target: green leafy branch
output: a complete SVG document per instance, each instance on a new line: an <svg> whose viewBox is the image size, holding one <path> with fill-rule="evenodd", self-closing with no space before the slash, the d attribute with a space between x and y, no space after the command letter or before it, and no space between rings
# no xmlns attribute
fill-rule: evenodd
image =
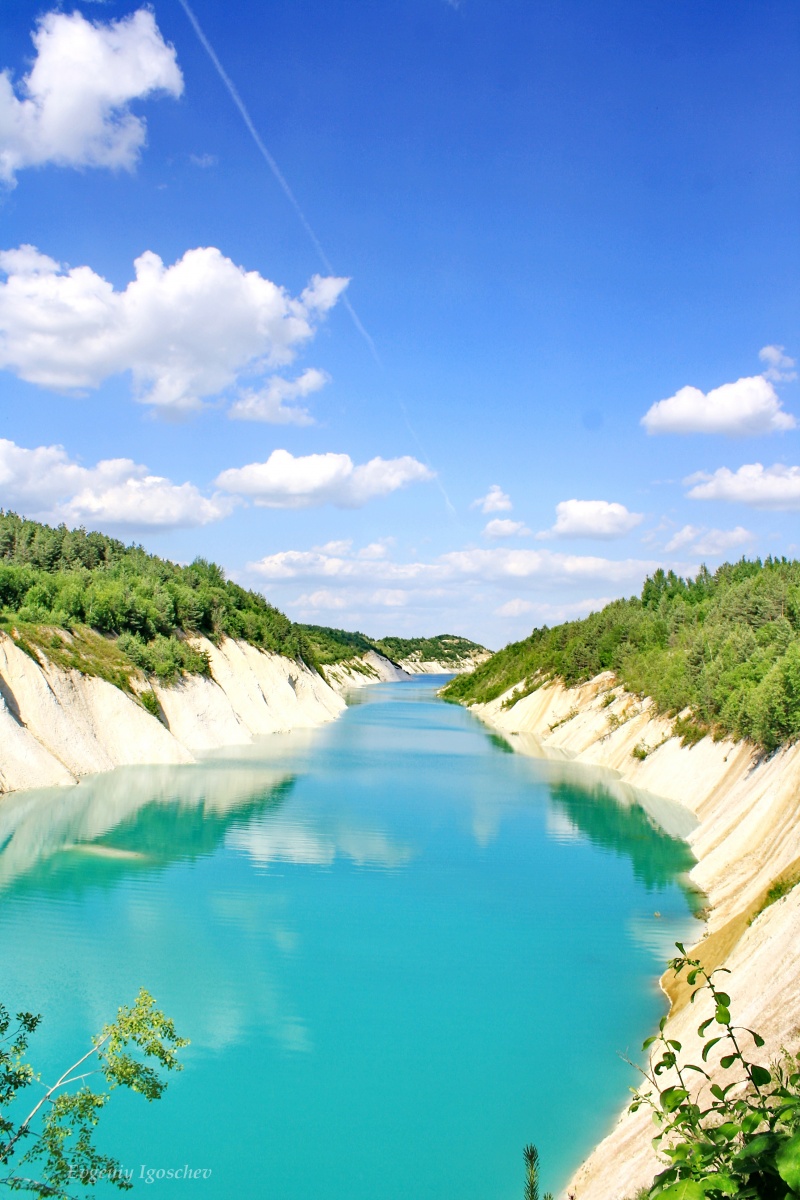
<svg viewBox="0 0 800 1200"><path fill-rule="evenodd" d="M652 1109L659 1132L652 1143L667 1164L644 1194L652 1200L699 1200L735 1196L745 1199L780 1200L800 1194L800 1061L789 1054L769 1068L754 1061L744 1047L751 1043L756 1051L764 1046L764 1038L754 1031L732 1023L729 995L718 987L714 979L726 969L707 971L699 960L689 958L682 944L676 943L680 955L669 964L677 976L686 970L692 1004L700 992L709 995L715 1012L697 1028L702 1043L701 1064L682 1062L682 1043L666 1035L666 1018L662 1019L659 1034L646 1040L642 1049L657 1048L645 1073L652 1090L635 1090L631 1112L647 1104ZM732 1076L725 1085L713 1081L707 1066L710 1053L717 1046L720 1068ZM694 1089L689 1075L701 1077L707 1082ZM664 1075L676 1080L662 1087Z"/></svg>
<svg viewBox="0 0 800 1200"><path fill-rule="evenodd" d="M93 1143L94 1131L112 1091L123 1086L151 1101L160 1099L167 1085L162 1073L183 1069L177 1054L189 1041L178 1036L172 1020L159 1011L148 991L141 990L132 1006L119 1008L116 1019L93 1038L91 1047L50 1084L22 1120L12 1118L11 1111L26 1090L42 1082L27 1060L29 1042L43 1018L27 1012L19 1012L14 1023L7 1010L0 1004L0 1172L0 1186L42 1197L69 1200L71 1185L92 1186L101 1178L124 1190L132 1186L116 1159L101 1153ZM105 1081L98 1091L88 1081L94 1077Z"/></svg>

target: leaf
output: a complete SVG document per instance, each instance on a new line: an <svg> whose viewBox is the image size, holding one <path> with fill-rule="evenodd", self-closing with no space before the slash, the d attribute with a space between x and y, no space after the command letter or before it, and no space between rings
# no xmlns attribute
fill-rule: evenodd
<svg viewBox="0 0 800 1200"><path fill-rule="evenodd" d="M736 1053L724 1056L720 1060L720 1064L723 1069L728 1069L736 1062L739 1056Z"/></svg>
<svg viewBox="0 0 800 1200"><path fill-rule="evenodd" d="M722 1005L717 1005L715 1016L717 1023L723 1025L730 1025L730 1012L728 1008Z"/></svg>
<svg viewBox="0 0 800 1200"><path fill-rule="evenodd" d="M702 1184L693 1180L681 1180L671 1185L659 1194L660 1200L705 1200L706 1193Z"/></svg>
<svg viewBox="0 0 800 1200"><path fill-rule="evenodd" d="M753 1065L750 1073L754 1084L759 1087L766 1087L772 1080L772 1076L769 1070L761 1066Z"/></svg>
<svg viewBox="0 0 800 1200"><path fill-rule="evenodd" d="M662 1106L666 1112L672 1112L676 1110L684 1100L688 1098L688 1093L686 1089L676 1086L672 1086L664 1090L661 1094L661 1102Z"/></svg>
<svg viewBox="0 0 800 1200"><path fill-rule="evenodd" d="M705 1043L702 1052L703 1061L707 1061L708 1055L711 1050L718 1042L722 1040L722 1036L718 1036Z"/></svg>
<svg viewBox="0 0 800 1200"><path fill-rule="evenodd" d="M740 1194L740 1184L729 1175L722 1173L709 1174L701 1183L705 1193L709 1191L721 1192L724 1195L728 1195L735 1196Z"/></svg>
<svg viewBox="0 0 800 1200"><path fill-rule="evenodd" d="M770 1133L762 1133L753 1138L745 1147L734 1156L734 1161L757 1157L771 1149L774 1142L774 1135ZM800 1157L798 1160L800 1164Z"/></svg>
<svg viewBox="0 0 800 1200"><path fill-rule="evenodd" d="M800 1133L796 1133L779 1148L775 1158L776 1166L781 1179L794 1191L800 1191Z"/></svg>
<svg viewBox="0 0 800 1200"><path fill-rule="evenodd" d="M726 1008L729 1008L731 1003L729 995L721 991L716 993L716 1000L718 1005L721 1005Z"/></svg>
<svg viewBox="0 0 800 1200"><path fill-rule="evenodd" d="M706 1031L713 1021L713 1016L704 1021L698 1028L698 1036L702 1038L705 1034Z"/></svg>

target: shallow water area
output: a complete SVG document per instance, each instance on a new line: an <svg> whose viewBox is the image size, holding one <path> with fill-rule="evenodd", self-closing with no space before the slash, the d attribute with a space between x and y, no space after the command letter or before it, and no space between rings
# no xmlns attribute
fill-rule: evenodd
<svg viewBox="0 0 800 1200"><path fill-rule="evenodd" d="M684 844L663 834L639 806L621 803L601 781L512 753L464 710L436 699L438 679L365 688L340 720L317 731L280 735L188 767L125 769L87 780L77 788L12 796L0 801L0 997L10 1009L29 1008L46 1014L33 1059L46 1077L79 1056L92 1034L144 985L192 1041L183 1071L156 1105L118 1092L101 1119L99 1145L118 1156L139 1191L211 1199L257 1195L283 1200L513 1199L523 1193L522 1146L534 1140L543 1156L545 1187L558 1188L609 1126L634 1077L618 1052L633 1056L665 1006L655 982L674 941L696 931L683 878L693 860Z"/></svg>

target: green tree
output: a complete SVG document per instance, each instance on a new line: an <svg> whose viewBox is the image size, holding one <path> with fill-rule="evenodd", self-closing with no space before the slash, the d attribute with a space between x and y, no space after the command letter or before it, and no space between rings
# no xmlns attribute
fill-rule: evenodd
<svg viewBox="0 0 800 1200"><path fill-rule="evenodd" d="M72 1200L74 1187L94 1186L101 1179L125 1190L132 1186L117 1160L100 1152L93 1143L94 1131L112 1091L123 1086L151 1101L160 1099L167 1085L162 1073L182 1069L177 1052L189 1043L176 1033L173 1022L155 1007L154 999L142 989L131 1007L119 1007L116 1019L92 1039L92 1045L50 1085L44 1085L27 1059L29 1042L43 1019L28 1012L19 1012L14 1020L0 1004L0 1186L51 1200ZM30 1090L41 1093L31 1107Z"/></svg>

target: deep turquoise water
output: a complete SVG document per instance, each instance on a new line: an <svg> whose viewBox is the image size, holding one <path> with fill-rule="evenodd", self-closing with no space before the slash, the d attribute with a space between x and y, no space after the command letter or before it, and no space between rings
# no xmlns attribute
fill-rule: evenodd
<svg viewBox="0 0 800 1200"><path fill-rule="evenodd" d="M188 1166L211 1173L203 1180L138 1183L138 1192L209 1200L256 1196L285 1200L517 1200L522 1196L522 1146L533 1139L544 1160L545 1185L557 1188L609 1126L633 1079L619 1052L634 1054L664 1007L654 982L675 938L691 934L690 900L679 879L693 861L684 846L655 829L640 808L619 806L596 779L512 754L463 709L435 700L434 681L367 688L339 722L309 734L281 736L194 767L118 771L69 789L16 796L0 802L0 1000L47 1014L36 1054L45 1074L75 1058L89 1037L144 985L192 1040L184 1070L157 1105L119 1093L103 1117L100 1142L135 1172Z"/></svg>

